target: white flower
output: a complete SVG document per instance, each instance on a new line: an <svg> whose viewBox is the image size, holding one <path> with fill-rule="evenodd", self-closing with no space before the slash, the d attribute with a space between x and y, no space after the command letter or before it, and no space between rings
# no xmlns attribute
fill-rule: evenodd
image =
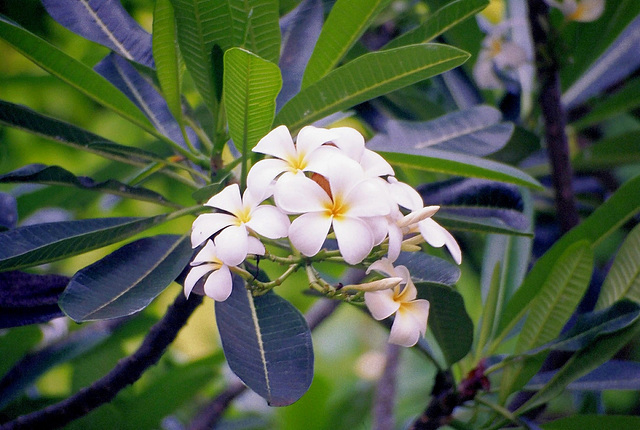
<svg viewBox="0 0 640 430"><path fill-rule="evenodd" d="M377 291L365 292L365 303L374 318L378 320L384 319L395 313L394 320L388 342L407 347L415 345L421 337L425 336L429 311L429 301L422 299L417 299L417 290L410 277L408 269L404 266L394 267L387 258L375 262L368 268L367 273L373 269L389 276L402 278L402 283L392 289Z"/></svg>
<svg viewBox="0 0 640 430"><path fill-rule="evenodd" d="M191 263L192 267L185 280L184 285L184 294L188 298L198 280L209 274L204 284L204 291L206 295L217 301L223 301L227 299L231 293L232 289L232 278L229 266L222 262L217 255L217 250L213 241L209 240L200 252L199 252Z"/></svg>
<svg viewBox="0 0 640 430"><path fill-rule="evenodd" d="M605 5L605 0L564 0L560 2L555 0L544 0L547 4L560 10L567 20L581 22L589 22L597 20L601 16L604 11Z"/></svg>
<svg viewBox="0 0 640 430"><path fill-rule="evenodd" d="M331 227L335 234L340 252L347 263L356 264L362 261L370 252L380 238L375 234L386 222L384 218L390 211L386 190L378 179L367 178L359 164L347 157L336 157L326 168L326 176L317 176L316 181L301 175L292 175L283 177L279 180L274 194L276 205L285 212L291 214L302 214L293 221L289 229L289 238L294 247L307 256L313 256L321 249Z"/></svg>
<svg viewBox="0 0 640 430"><path fill-rule="evenodd" d="M205 205L225 211L225 213L202 214L194 221L191 235L192 247L197 247L210 237L217 233L214 239L218 258L226 264L233 266L240 264L244 260L251 249L256 253L264 253L264 247L257 238L248 234L252 232L271 239L286 237L289 227L289 218L274 206L266 205L259 205L262 200L257 198L247 189L241 199L238 184L232 184L211 198Z"/></svg>
<svg viewBox="0 0 640 430"><path fill-rule="evenodd" d="M417 225L421 235L428 244L436 248L446 246L453 258L456 264L461 264L462 257L460 248L454 237L444 228L431 218L427 218L417 223Z"/></svg>

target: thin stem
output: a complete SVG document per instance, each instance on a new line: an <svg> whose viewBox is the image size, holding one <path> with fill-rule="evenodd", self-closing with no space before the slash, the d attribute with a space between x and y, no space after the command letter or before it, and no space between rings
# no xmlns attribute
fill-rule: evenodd
<svg viewBox="0 0 640 430"><path fill-rule="evenodd" d="M0 426L0 430L15 430L19 429L32 430L39 429L48 430L61 427L68 423L85 415L103 404L107 403L115 397L119 391L138 380L146 370L158 361L168 346L176 337L181 328L185 325L189 317L201 302L203 297L194 295L188 301L181 291L162 319L152 327L149 333L144 339L142 344L134 354L122 360L105 376L90 386L81 390L74 395L58 403L36 412L19 417L15 420Z"/></svg>

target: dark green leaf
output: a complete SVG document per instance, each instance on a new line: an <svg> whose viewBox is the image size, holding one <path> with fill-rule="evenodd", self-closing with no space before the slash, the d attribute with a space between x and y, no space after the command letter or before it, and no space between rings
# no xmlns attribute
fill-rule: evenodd
<svg viewBox="0 0 640 430"><path fill-rule="evenodd" d="M634 430L640 428L640 417L630 416L602 415L575 415L563 418L546 423L541 426L544 430L572 430L599 429Z"/></svg>
<svg viewBox="0 0 640 430"><path fill-rule="evenodd" d="M640 131L635 130L603 139L594 144L587 147L578 152L572 160L572 164L577 171L586 171L603 170L640 162Z"/></svg>
<svg viewBox="0 0 640 430"><path fill-rule="evenodd" d="M138 200L147 201L171 207L181 207L167 200L161 195L149 189L138 187L133 187L114 180L109 180L101 182L96 182L91 178L82 176L78 177L74 175L70 172L58 166L48 166L41 164L31 164L9 173L0 176L0 183L35 183L53 185L71 186L83 189L107 193Z"/></svg>
<svg viewBox="0 0 640 430"><path fill-rule="evenodd" d="M485 217L451 214L444 210L440 210L436 218L439 224L446 228L451 230L466 231L480 233L490 233L512 235L529 237L533 237L533 233L525 230L514 228L496 217Z"/></svg>
<svg viewBox="0 0 640 430"><path fill-rule="evenodd" d="M193 254L187 237L175 235L159 235L141 239L126 245L93 264L82 269L74 275L59 300L60 308L76 322L92 320L116 318L133 314L143 309L179 275L188 263Z"/></svg>
<svg viewBox="0 0 640 430"><path fill-rule="evenodd" d="M286 124L294 134L306 124L310 124L331 114L351 107L357 104L444 72L465 62L470 54L450 46L435 44L420 44L385 51L366 54L336 69L303 90L282 107L275 120L275 125Z"/></svg>
<svg viewBox="0 0 640 430"><path fill-rule="evenodd" d="M403 265L408 268L414 282L423 282L447 286L454 286L458 281L461 274L459 267L443 259L419 252L402 252L394 264L395 265Z"/></svg>
<svg viewBox="0 0 640 430"><path fill-rule="evenodd" d="M327 19L323 26L310 59L305 70L302 82L302 88L305 88L319 80L334 68L370 25L375 17L389 4L391 0L338 0L333 6Z"/></svg>
<svg viewBox="0 0 640 430"><path fill-rule="evenodd" d="M264 398L273 406L286 406L298 400L309 388L313 375L313 352L310 331L304 318L294 306L272 292L253 298L241 278L234 276L232 293L226 301L215 303L216 319L226 357L230 367L243 381L247 386Z"/></svg>
<svg viewBox="0 0 640 430"><path fill-rule="evenodd" d="M636 391L640 389L640 363L632 361L619 361L613 360L605 363L586 375L566 385L568 390L583 391L626 390L632 390ZM539 373L524 387L528 390L540 390L558 371L548 371Z"/></svg>
<svg viewBox="0 0 640 430"><path fill-rule="evenodd" d="M154 217L146 218L123 217L119 218L105 218L45 223L26 226L0 233L0 271L13 270L43 264L86 252L123 240L162 222L166 219L167 215L159 215Z"/></svg>
<svg viewBox="0 0 640 430"><path fill-rule="evenodd" d="M481 11L489 4L489 0L457 0L449 3L438 9L429 15L426 20L417 27L387 43L382 49L387 49L411 44L427 42L433 39L458 23Z"/></svg>
<svg viewBox="0 0 640 430"><path fill-rule="evenodd" d="M593 104L593 108L590 112L571 124L575 129L580 130L597 123L615 116L632 110L640 106L640 78L634 78L625 83L623 87L610 96L599 97Z"/></svg>
<svg viewBox="0 0 640 430"><path fill-rule="evenodd" d="M473 340L473 323L467 313L462 296L451 288L428 283L417 282L415 285L418 290L418 298L428 300L430 304L428 326L434 335L443 353L448 364L453 364L465 357L471 348Z"/></svg>

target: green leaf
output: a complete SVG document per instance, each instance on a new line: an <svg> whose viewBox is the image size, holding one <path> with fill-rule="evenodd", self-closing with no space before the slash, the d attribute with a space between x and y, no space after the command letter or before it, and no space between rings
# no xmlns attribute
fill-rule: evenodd
<svg viewBox="0 0 640 430"><path fill-rule="evenodd" d="M599 429L634 430L640 428L640 417L634 416L612 415L574 415L545 423L541 425L542 429L547 430L572 430Z"/></svg>
<svg viewBox="0 0 640 430"><path fill-rule="evenodd" d="M576 154L572 161L575 171L586 171L603 170L640 162L640 131L635 130L603 139L599 141L595 144L584 148Z"/></svg>
<svg viewBox="0 0 640 430"><path fill-rule="evenodd" d="M550 270L546 279L539 292L529 306L529 313L521 330L515 349L515 353L521 353L539 346L550 341L559 335L562 329L578 305L588 286L593 269L593 251L588 241L584 240L575 243L566 250L558 259ZM537 372L542 364L543 355L524 362L515 363L506 369L500 387L500 398L504 401L513 390L521 388L531 375Z"/></svg>
<svg viewBox="0 0 640 430"><path fill-rule="evenodd" d="M473 177L526 186L538 189L542 188L538 181L527 174L516 168L497 162L477 157L432 149L422 149L413 151L420 153L379 152L388 162L396 166L466 177Z"/></svg>
<svg viewBox="0 0 640 430"><path fill-rule="evenodd" d="M245 157L249 156L251 150L263 136L268 133L272 125L276 107L276 97L282 86L282 80L278 66L247 51L239 48L231 48L224 54L224 82L223 91L229 126L229 133L235 144Z"/></svg>
<svg viewBox="0 0 640 430"><path fill-rule="evenodd" d="M549 272L561 255L576 242L583 240L589 240L593 249L631 217L640 211L640 176L637 176L624 184L606 201L584 221L566 234L551 247L536 263L528 274L523 283L508 303L500 325L501 331L512 324L514 319L518 317L533 299L545 281Z"/></svg>
<svg viewBox="0 0 640 430"><path fill-rule="evenodd" d="M636 78L630 80L620 89L610 96L599 97L593 104L593 108L590 112L571 124L575 129L580 130L593 125L620 114L628 112L640 106L640 78Z"/></svg>
<svg viewBox="0 0 640 430"><path fill-rule="evenodd" d="M26 226L0 233L0 271L14 270L50 262L87 252L123 240L162 222L166 219L168 215L159 215L154 217L144 218L125 217L119 218L104 218L46 223Z"/></svg>
<svg viewBox="0 0 640 430"><path fill-rule="evenodd" d="M157 0L155 5L152 37L153 55L156 67L158 81L167 104L171 112L182 127L182 120L180 58L180 54L176 40L177 36L176 33L175 14L170 0Z"/></svg>
<svg viewBox="0 0 640 430"><path fill-rule="evenodd" d="M96 182L91 178L82 176L78 177L74 175L70 172L58 166L48 166L41 164L31 164L9 173L0 176L0 183L33 183L68 186L111 194L133 199L151 202L170 207L181 207L169 201L159 194L154 191L140 187L133 187L111 179L103 182Z"/></svg>
<svg viewBox="0 0 640 430"><path fill-rule="evenodd" d="M215 303L216 320L227 360L231 369L250 388L265 399L271 406L286 406L298 400L309 388L313 375L313 352L311 340L311 333L304 318L297 309L288 302L272 292L253 298L240 277L234 276L232 293L226 301Z"/></svg>
<svg viewBox="0 0 640 430"><path fill-rule="evenodd" d="M93 264L82 269L73 276L59 300L59 307L76 322L116 318L133 314L143 309L172 282L177 278L192 257L192 252L188 237L176 235L158 235L141 239L126 245Z"/></svg>
<svg viewBox="0 0 640 430"><path fill-rule="evenodd" d="M303 89L316 82L332 70L340 61L370 25L376 16L389 4L391 0L337 0L333 6L322 29L304 73L302 83Z"/></svg>
<svg viewBox="0 0 640 430"><path fill-rule="evenodd" d="M479 12L489 4L489 0L456 0L441 7L428 16L424 22L417 27L385 44L382 49L388 49L411 44L427 42L432 40L460 22L463 21Z"/></svg>
<svg viewBox="0 0 640 430"><path fill-rule="evenodd" d="M511 227L498 218L456 215L443 212L438 214L437 219L438 223L447 229L461 231L467 231L479 233L490 233L528 237L533 237L533 233L528 231L523 231L519 229Z"/></svg>
<svg viewBox="0 0 640 430"><path fill-rule="evenodd" d="M277 3L271 0L172 0L175 12L180 47L187 67L202 97L212 113L216 114L218 100L221 95L218 90L216 82L221 76L223 70L216 70L212 61L212 52L216 44L223 52L232 47L242 47L271 62L277 63L280 49L280 34Z"/></svg>
<svg viewBox="0 0 640 430"><path fill-rule="evenodd" d="M501 264L498 260L494 266L488 286L483 285L483 291L487 291L482 312L482 319L477 331L478 332L477 343L474 348L477 352L476 356L481 356L481 352L490 338L494 328L495 317L498 315L500 300L502 297L504 289L501 277L502 272L501 268ZM487 270L484 266L482 270Z"/></svg>
<svg viewBox="0 0 640 430"><path fill-rule="evenodd" d="M42 68L75 88L98 103L112 110L124 118L153 134L158 134L143 113L122 93L104 78L90 68L69 56L54 46L4 17L0 15L0 37L11 46Z"/></svg>
<svg viewBox="0 0 640 430"><path fill-rule="evenodd" d="M357 104L444 72L460 65L469 58L469 54L451 46L435 44L419 44L385 51L366 54L338 68L304 89L283 106L275 120L275 125L286 124L293 134L306 124L310 124L333 113L349 108Z"/></svg>
<svg viewBox="0 0 640 430"><path fill-rule="evenodd" d="M614 303L625 298L640 304L640 225L637 225L628 235L622 245L617 255L601 288L600 295L596 304L596 309L602 309L610 306Z"/></svg>
<svg viewBox="0 0 640 430"><path fill-rule="evenodd" d="M450 288L429 283L418 282L415 284L418 291L418 298L428 300L430 304L428 327L434 335L449 365L453 364L465 357L470 350L473 342L473 323L467 313L462 296L456 291Z"/></svg>

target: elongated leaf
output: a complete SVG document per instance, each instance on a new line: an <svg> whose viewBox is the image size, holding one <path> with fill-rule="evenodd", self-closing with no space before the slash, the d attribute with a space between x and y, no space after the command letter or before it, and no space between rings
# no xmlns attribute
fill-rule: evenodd
<svg viewBox="0 0 640 430"><path fill-rule="evenodd" d="M17 202L15 197L8 193L0 192L0 232L11 228L15 228L18 219Z"/></svg>
<svg viewBox="0 0 640 430"><path fill-rule="evenodd" d="M253 298L241 278L234 276L232 293L226 301L215 303L216 319L226 357L230 367L243 381L247 386L264 398L273 406L286 406L298 400L309 388L313 375L313 354L310 331L304 318L295 307L272 292Z"/></svg>
<svg viewBox="0 0 640 430"><path fill-rule="evenodd" d="M154 67L152 52L151 35L144 30L126 11L119 0L79 0L70 2L63 0L42 0L43 5L49 14L58 22L70 30L90 40L106 46L125 58L132 60L149 67Z"/></svg>
<svg viewBox="0 0 640 430"><path fill-rule="evenodd" d="M129 121L154 134L155 130L146 118L131 101L106 80L88 67L64 53L54 46L0 15L0 37L11 46L42 68L78 90L98 103L112 110Z"/></svg>
<svg viewBox="0 0 640 430"><path fill-rule="evenodd" d="M590 428L626 430L634 430L640 427L640 417L616 415L575 415L548 422L542 425L543 430L582 430Z"/></svg>
<svg viewBox="0 0 640 430"><path fill-rule="evenodd" d="M489 0L457 0L449 3L438 9L428 16L425 21L417 27L387 43L382 49L388 49L411 44L427 42L435 38L460 22L479 12L489 4Z"/></svg>
<svg viewBox="0 0 640 430"><path fill-rule="evenodd" d="M611 360L605 363L586 375L568 384L566 389L570 390L587 391L620 390L640 390L640 363L636 362ZM558 371L548 371L539 373L524 387L528 390L540 390Z"/></svg>
<svg viewBox="0 0 640 430"><path fill-rule="evenodd" d="M586 171L603 170L640 162L640 131L630 131L601 140L595 144L582 149L572 160L572 164L577 171Z"/></svg>
<svg viewBox="0 0 640 430"><path fill-rule="evenodd" d="M445 260L424 253L406 252L401 252L394 265L403 265L409 269L413 281L451 287L457 283L461 275L459 267Z"/></svg>
<svg viewBox="0 0 640 430"><path fill-rule="evenodd" d="M459 176L484 179L526 186L537 189L541 189L540 183L532 177L518 169L501 163L481 158L432 149L423 149L419 150L411 150L412 153L388 152L379 152L383 157L393 165L426 171L442 173Z"/></svg>
<svg viewBox="0 0 640 430"><path fill-rule="evenodd" d="M58 166L48 166L41 164L31 164L9 173L0 176L0 183L37 183L41 184L69 186L90 190L107 193L129 198L157 203L165 206L176 207L180 206L169 201L159 194L154 191L145 188L137 187L133 187L114 180L109 180L101 182L97 182L88 177L74 175L70 172Z"/></svg>
<svg viewBox="0 0 640 430"><path fill-rule="evenodd" d="M552 378L548 383L514 413L521 414L541 404L545 403L559 394L564 390L569 383L589 373L608 361L623 347L630 341L638 336L640 332L640 320L621 331L607 336L603 336L599 338L588 348L582 350L573 355L569 360Z"/></svg>
<svg viewBox="0 0 640 430"><path fill-rule="evenodd" d="M430 302L430 307L428 323L428 327L435 336L448 364L455 363L467 355L471 348L473 340L473 323L466 311L462 297L458 292L448 287L439 286L434 284L419 282L415 284L418 291L418 298L425 299Z"/></svg>
<svg viewBox="0 0 640 430"><path fill-rule="evenodd" d="M364 55L331 72L313 84L304 89L284 106L276 116L275 125L286 124L293 133L306 124L310 124L331 114L392 91L420 81L458 66L466 61L470 55L450 46L435 44L420 44Z"/></svg>
<svg viewBox="0 0 640 430"><path fill-rule="evenodd" d="M455 152L483 157L499 150L509 141L514 129L513 124L502 122L502 113L495 108L485 105L480 105L464 110L447 114L436 119L427 122L389 121L386 126L385 133L380 133L368 142L368 146L371 150L416 153L412 151L428 148Z"/></svg>
<svg viewBox="0 0 640 430"><path fill-rule="evenodd" d="M104 218L46 223L27 226L0 233L0 271L14 270L54 261L93 250L119 241L134 235L159 223L166 219L166 214L148 218Z"/></svg>
<svg viewBox="0 0 640 430"><path fill-rule="evenodd" d="M169 109L178 122L180 123L182 116L180 58L180 53L176 42L177 38L177 33L174 10L170 0L157 0L155 5L153 27L152 41L153 45L153 53L156 64L158 80L165 100Z"/></svg>
<svg viewBox="0 0 640 430"><path fill-rule="evenodd" d="M501 330L508 326L526 307L537 293L544 282L551 268L568 247L581 240L588 240L594 248L627 220L640 211L640 195L637 191L640 187L640 176L636 176L621 186L616 192L585 220L579 225L566 234L549 249L536 263L528 274L523 283L508 303L500 326Z"/></svg>
<svg viewBox="0 0 640 430"><path fill-rule="evenodd" d="M487 343L490 339L494 328L496 315L499 315L499 309L502 296L503 297L505 288L501 276L501 262L496 262L490 277L489 281L485 281L482 286L483 293L486 291L482 313L481 324L479 324L476 331L478 334L474 350L477 351L476 356L480 356L482 351ZM483 264L483 271L487 271L487 265ZM487 275L483 272L483 280L487 279Z"/></svg>
<svg viewBox="0 0 640 430"><path fill-rule="evenodd" d="M282 84L280 72L276 65L240 48L231 48L224 55L224 97L229 126L229 133L236 146L248 157L249 152L270 129L274 118L276 105L275 101Z"/></svg>
<svg viewBox="0 0 640 430"><path fill-rule="evenodd" d="M302 88L305 88L319 80L334 68L370 25L375 17L389 4L391 0L338 0L333 6L321 32L305 71L302 82Z"/></svg>
<svg viewBox="0 0 640 430"><path fill-rule="evenodd" d="M179 124L173 116L165 100L154 86L125 59L115 54L111 53L93 68L121 91L143 112L158 132L185 148L186 146Z"/></svg>
<svg viewBox="0 0 640 430"><path fill-rule="evenodd" d="M490 233L504 235L510 235L528 237L533 237L533 233L525 229L514 228L508 223L502 220L505 216L514 215L510 218L521 220L523 218L521 213L513 211L500 211L500 217L472 215L473 216L453 214L446 210L441 208L436 218L438 223L449 230L466 231L480 233Z"/></svg>
<svg viewBox="0 0 640 430"><path fill-rule="evenodd" d="M175 11L180 47L187 67L201 95L212 113L217 112L217 101L221 95L218 81L222 75L222 70L216 70L212 58L212 50L216 44L223 52L232 47L242 47L271 62L277 63L280 49L280 31L278 23L278 11L276 2L269 0L171 0Z"/></svg>
<svg viewBox="0 0 640 430"><path fill-rule="evenodd" d="M610 96L599 97L593 104L593 109L584 116L570 124L575 128L580 130L597 123L623 113L628 112L640 106L640 78L636 78L630 80L620 89Z"/></svg>
<svg viewBox="0 0 640 430"><path fill-rule="evenodd" d="M601 288L600 296L596 305L596 309L603 309L622 299L628 299L640 304L640 224L630 232L621 247Z"/></svg>
<svg viewBox="0 0 640 430"><path fill-rule="evenodd" d="M90 152L103 157L124 163L139 166L144 165L146 161L163 160L158 155L136 148L117 144L102 137L74 125L39 113L27 107L0 100L0 123L26 131L59 142L76 149Z"/></svg>
<svg viewBox="0 0 640 430"><path fill-rule="evenodd" d="M612 85L622 80L635 71L640 64L640 58L637 54L635 47L640 43L640 15L634 19L607 49L589 68L562 96L562 102L566 108L574 107L591 97L596 95Z"/></svg>
<svg viewBox="0 0 640 430"><path fill-rule="evenodd" d="M282 47L280 59L278 65L282 73L283 87L277 98L277 111L296 94L300 91L305 68L312 54L323 25L323 9L322 0L304 0L290 13L281 19L282 41Z"/></svg>
<svg viewBox="0 0 640 430"><path fill-rule="evenodd" d="M175 235L159 235L138 240L122 247L97 262L78 271L72 278L59 300L60 308L76 322L116 318L133 314L143 309L179 275L192 257L192 251L187 237Z"/></svg>

